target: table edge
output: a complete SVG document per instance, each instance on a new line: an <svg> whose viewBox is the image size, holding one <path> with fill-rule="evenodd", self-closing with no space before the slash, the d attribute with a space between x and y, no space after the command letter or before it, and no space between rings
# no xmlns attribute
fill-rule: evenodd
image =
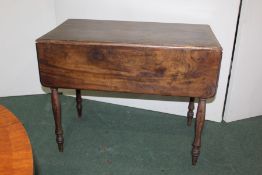
<svg viewBox="0 0 262 175"><path fill-rule="evenodd" d="M44 39L40 39L40 38L35 41L36 45L37 43L52 44L79 45L89 45L110 46L114 46L131 47L135 47L150 48L175 49L183 49L202 50L206 50L223 51L223 48L220 46L212 46L208 47L204 46L195 46L187 45L183 46L175 45L171 46L167 45L157 45L145 44L127 43L121 43L103 42L95 42L89 41L91 42L86 41L82 41L66 40L58 40Z"/></svg>

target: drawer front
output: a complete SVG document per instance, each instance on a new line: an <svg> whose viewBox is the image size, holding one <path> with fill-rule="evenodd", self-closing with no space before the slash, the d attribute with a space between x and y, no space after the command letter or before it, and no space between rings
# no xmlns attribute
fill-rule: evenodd
<svg viewBox="0 0 262 175"><path fill-rule="evenodd" d="M221 52L216 50L197 50L178 48L162 48L146 47L97 45L65 44L37 43L38 62L39 64L40 79L43 86L63 88L74 88L92 90L98 90L152 94L178 96L186 96L208 98L214 96L216 92L221 59Z"/></svg>

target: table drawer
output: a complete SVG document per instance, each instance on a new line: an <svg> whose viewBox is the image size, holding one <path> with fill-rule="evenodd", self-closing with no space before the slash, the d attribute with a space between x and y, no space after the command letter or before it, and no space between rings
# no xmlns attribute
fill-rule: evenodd
<svg viewBox="0 0 262 175"><path fill-rule="evenodd" d="M41 82L43 86L52 87L97 90L126 92L152 94L179 96L187 96L207 98L215 95L219 73L221 57L221 51L213 49L190 49L150 47L109 45L81 44L71 43L73 44L42 43L37 43L38 60Z"/></svg>

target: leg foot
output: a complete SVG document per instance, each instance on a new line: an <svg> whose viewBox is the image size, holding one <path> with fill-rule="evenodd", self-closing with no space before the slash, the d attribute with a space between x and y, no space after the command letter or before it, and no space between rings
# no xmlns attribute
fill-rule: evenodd
<svg viewBox="0 0 262 175"><path fill-rule="evenodd" d="M200 154L201 140L201 136L204 125L205 119L206 100L207 99L202 99L200 98L199 100L197 112L195 126L195 135L193 144L192 155L192 165L196 165L198 158Z"/></svg>
<svg viewBox="0 0 262 175"><path fill-rule="evenodd" d="M60 152L63 152L63 142L64 144L63 131L61 121L61 107L59 99L58 89L56 88L51 88L51 94L52 106L54 117L55 123L55 127L56 141L58 145L58 148Z"/></svg>
<svg viewBox="0 0 262 175"><path fill-rule="evenodd" d="M194 146L193 144L192 155L192 165L196 165L198 158L200 154L200 146Z"/></svg>
<svg viewBox="0 0 262 175"><path fill-rule="evenodd" d="M59 152L63 152L63 143L58 143L58 146Z"/></svg>
<svg viewBox="0 0 262 175"><path fill-rule="evenodd" d="M194 97L190 97L189 106L188 106L187 121L187 125L190 126L191 126L192 121L194 114L194 104L195 98Z"/></svg>
<svg viewBox="0 0 262 175"><path fill-rule="evenodd" d="M79 117L83 116L82 115L82 101L81 94L81 90L77 89L76 92L76 105L78 116Z"/></svg>

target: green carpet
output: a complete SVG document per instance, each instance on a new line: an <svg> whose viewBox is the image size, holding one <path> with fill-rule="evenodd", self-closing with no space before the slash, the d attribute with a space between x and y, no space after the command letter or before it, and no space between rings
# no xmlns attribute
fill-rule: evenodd
<svg viewBox="0 0 262 175"><path fill-rule="evenodd" d="M227 124L225 123L206 122L202 140L202 152L196 167L191 166L191 157L190 152L193 139L193 127L187 127L185 117L172 115L92 101L86 100L83 101L83 115L82 119L78 119L75 107L75 99L71 97L61 96L63 123L65 143L64 153L59 153L55 141L54 124L50 100L50 95L37 95L29 96L0 98L0 103L10 109L21 121L24 125L30 138L33 149L34 157L35 175L172 175L177 174L180 175L211 175L215 174L228 175L234 174L239 175L257 175L262 174L262 117L258 117Z"/></svg>

